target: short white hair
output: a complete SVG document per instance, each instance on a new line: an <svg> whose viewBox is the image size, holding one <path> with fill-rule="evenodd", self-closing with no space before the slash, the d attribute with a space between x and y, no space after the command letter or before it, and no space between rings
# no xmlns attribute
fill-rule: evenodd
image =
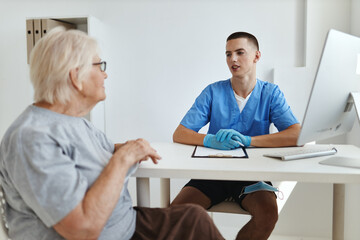
<svg viewBox="0 0 360 240"><path fill-rule="evenodd" d="M96 40L90 37L85 33L78 30L66 30L62 27L56 27L50 31L47 35L40 39L32 50L30 57L30 78L34 88L34 102L44 101L51 104L58 102L62 104L68 103L75 90L70 79L70 71L74 69L78 70L78 81L82 82L88 75L92 66L93 58L99 55L99 49Z"/></svg>

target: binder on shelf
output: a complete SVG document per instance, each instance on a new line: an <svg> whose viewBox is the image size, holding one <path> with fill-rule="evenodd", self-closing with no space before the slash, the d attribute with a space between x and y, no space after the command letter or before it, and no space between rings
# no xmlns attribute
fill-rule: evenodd
<svg viewBox="0 0 360 240"><path fill-rule="evenodd" d="M42 28L41 32L41 36L45 36L51 29L56 27L58 26L62 26L66 28L64 29L72 29L76 28L75 24L70 23L54 19L41 19L41 28Z"/></svg>
<svg viewBox="0 0 360 240"><path fill-rule="evenodd" d="M33 33L34 26L33 19L29 19L27 20L26 21L26 30L27 48L27 63L29 63L29 59L31 51L34 45L34 31Z"/></svg>
<svg viewBox="0 0 360 240"><path fill-rule="evenodd" d="M34 46L41 38L41 19L35 19L33 20L34 22Z"/></svg>
<svg viewBox="0 0 360 240"><path fill-rule="evenodd" d="M26 22L26 27L27 49L27 61L28 65L29 63L30 54L35 44L44 36L53 28L57 27L58 26L62 26L66 28L67 29L74 29L76 28L76 24L57 19L27 19Z"/></svg>

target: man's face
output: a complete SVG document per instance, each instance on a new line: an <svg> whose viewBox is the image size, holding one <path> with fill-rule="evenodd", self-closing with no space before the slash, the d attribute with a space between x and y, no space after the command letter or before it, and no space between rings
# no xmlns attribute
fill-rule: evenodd
<svg viewBox="0 0 360 240"><path fill-rule="evenodd" d="M226 56L227 64L231 72L233 77L242 77L249 76L256 70L255 65L256 67L256 63L260 58L260 52L256 48L254 44L250 42L247 38L236 38L238 39L229 40L226 44Z"/></svg>

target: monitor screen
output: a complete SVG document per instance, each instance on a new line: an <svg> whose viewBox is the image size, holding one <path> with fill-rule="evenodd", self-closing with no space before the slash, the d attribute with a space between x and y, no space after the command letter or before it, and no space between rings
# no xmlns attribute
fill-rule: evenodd
<svg viewBox="0 0 360 240"><path fill-rule="evenodd" d="M323 49L321 58L318 67L305 113L297 145L301 146L309 142L321 140L343 134L351 130L357 117L354 105L348 102L352 99L350 92L360 92L360 38L335 30L331 29L328 33Z"/></svg>

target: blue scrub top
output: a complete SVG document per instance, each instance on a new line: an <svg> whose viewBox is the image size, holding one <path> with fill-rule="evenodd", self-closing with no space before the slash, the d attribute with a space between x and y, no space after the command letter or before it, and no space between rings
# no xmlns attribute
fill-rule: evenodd
<svg viewBox="0 0 360 240"><path fill-rule="evenodd" d="M235 98L230 79L222 81L216 82L207 86L197 98L189 111L185 115L180 124L188 128L197 132L205 125L210 122L208 133L215 134L221 129L233 129L245 135L253 136L269 134L269 127L272 122L280 132L290 126L299 122L295 117L285 99L284 95L277 85L257 79L257 83L241 114Z"/></svg>

